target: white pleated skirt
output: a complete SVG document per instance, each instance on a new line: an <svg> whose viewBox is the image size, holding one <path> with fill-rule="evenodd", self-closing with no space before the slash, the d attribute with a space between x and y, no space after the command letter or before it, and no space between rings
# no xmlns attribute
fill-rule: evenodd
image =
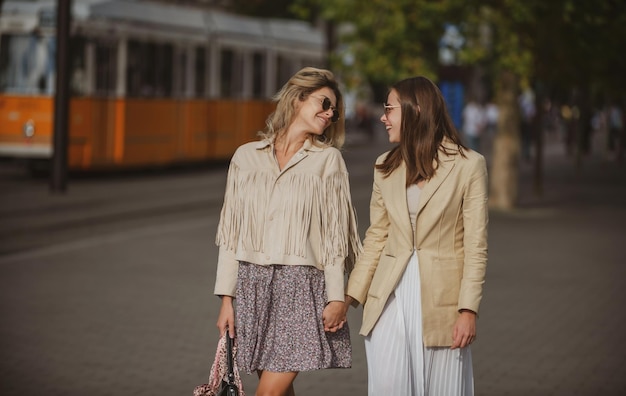
<svg viewBox="0 0 626 396"><path fill-rule="evenodd" d="M368 372L368 396L392 395L413 396L472 396L474 393L472 359L470 347L452 350L446 347L423 347L419 265L416 252L410 260L403 276L394 292L390 297L379 320L369 336L365 338Z"/></svg>

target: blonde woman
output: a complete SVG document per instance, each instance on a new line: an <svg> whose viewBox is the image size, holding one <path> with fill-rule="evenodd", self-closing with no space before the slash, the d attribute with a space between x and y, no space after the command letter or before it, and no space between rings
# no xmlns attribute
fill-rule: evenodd
<svg viewBox="0 0 626 396"><path fill-rule="evenodd" d="M345 141L344 105L341 93L332 73L324 69L304 68L294 75L275 96L276 110L268 119L260 141L246 144L238 148L231 160L216 241L220 247L215 292L222 300L217 326L222 335L228 328L231 337L237 335L239 367L249 373L257 372L259 379L256 395L294 395L293 382L300 371L351 366L351 345L343 311L344 295L344 272L361 249L345 163L339 150Z"/></svg>

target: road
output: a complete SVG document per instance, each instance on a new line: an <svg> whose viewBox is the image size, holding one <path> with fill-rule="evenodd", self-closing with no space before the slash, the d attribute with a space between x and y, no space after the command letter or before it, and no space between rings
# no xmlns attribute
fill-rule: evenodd
<svg viewBox="0 0 626 396"><path fill-rule="evenodd" d="M215 325L219 300L212 295L216 256L214 240L226 173L225 163L193 169L72 176L66 195L50 195L47 180L32 178L10 164L0 163L0 352L0 394L4 396L42 394L52 396L107 395L186 396L207 377L217 337ZM530 166L522 165L519 206L512 212L490 211L488 275L474 350L476 395L626 395L626 348L623 343L626 259L623 247L626 218L626 166L591 156L577 172L571 161L555 149L546 158L545 192L540 198L532 194ZM363 342L358 333L360 310L351 310L350 320L353 344L353 368L303 373L296 380L297 395L365 395L367 376ZM385 142L354 140L344 151L362 236L367 226L373 159L388 147ZM243 376L247 394L254 394L255 376Z"/></svg>

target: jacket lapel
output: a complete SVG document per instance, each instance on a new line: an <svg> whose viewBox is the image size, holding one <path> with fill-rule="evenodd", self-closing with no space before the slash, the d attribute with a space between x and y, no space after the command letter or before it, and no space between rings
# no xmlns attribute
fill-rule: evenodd
<svg viewBox="0 0 626 396"><path fill-rule="evenodd" d="M401 223L400 225L404 236L412 243L413 239L412 232L412 228L408 214L408 210L406 194L406 165L402 162L399 167L385 180L389 183L389 190L391 195L389 211L394 213L394 217L398 219Z"/></svg>
<svg viewBox="0 0 626 396"><path fill-rule="evenodd" d="M433 178L428 181L421 192L417 212L418 216L436 191L437 191L454 167L456 160L458 154L451 155L447 155L444 150L439 150L439 156L440 162ZM451 147L447 147L446 141L444 141L444 145L449 149L457 151Z"/></svg>

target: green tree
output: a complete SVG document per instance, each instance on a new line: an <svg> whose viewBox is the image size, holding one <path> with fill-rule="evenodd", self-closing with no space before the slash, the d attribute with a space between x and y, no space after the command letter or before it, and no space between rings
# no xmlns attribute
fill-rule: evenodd
<svg viewBox="0 0 626 396"><path fill-rule="evenodd" d="M443 23L451 21L450 17L457 13L456 18L460 18L463 2L459 0L426 1L422 0L398 0L394 1L372 0L365 2L354 0L294 0L293 10L302 17L311 20L319 18L331 24L349 23L349 28L344 30L339 40L342 45L335 54L333 68L341 71L343 75L358 73L366 77L368 82L375 87L385 87L401 78L411 75L425 75L435 79L437 71L438 40L443 32ZM354 58L354 64L346 65L341 62L347 52Z"/></svg>
<svg viewBox="0 0 626 396"><path fill-rule="evenodd" d="M506 166L492 175L492 201L498 207L506 208L512 206L517 193L517 156L519 152L516 95L519 76L528 76L531 60L524 35L513 34L519 21L524 21L529 13L521 1L511 3L517 7L500 11L474 1L452 0L431 1L423 0L398 0L394 1L376 0L365 2L354 0L333 1L329 0L294 0L295 4L305 10L313 8L325 19L337 23L348 23L352 28L351 32L340 39L346 44L345 49L354 55L355 62L342 72L343 76L353 73L362 74L375 88L388 85L402 78L415 75L424 75L437 81L439 66L438 60L439 40L443 33L445 23L452 23L461 27L468 40L468 45L459 57L468 67L484 65L498 76L494 88L502 116L498 136L495 145L500 154L494 160ZM493 38L488 42L484 42L484 28L491 29ZM333 67L340 70L344 65L338 61ZM505 13L514 14L514 18L504 17Z"/></svg>
<svg viewBox="0 0 626 396"><path fill-rule="evenodd" d="M548 2L541 0L439 0L372 0L365 2L354 0L294 0L292 6L294 13L304 18L320 18L330 24L349 24L350 28L341 38L332 67L346 76L361 76L375 88L385 86L401 78L413 75L424 75L438 80L438 43L445 22L460 26L468 42L459 57L467 68L485 70L488 82L500 109L499 128L495 139L490 178L490 205L500 209L510 209L516 204L519 155L519 114L517 102L520 87L530 86L539 91L539 97L558 94L565 97L576 87L585 99L592 96L621 94L620 89L625 86L625 58L621 54L626 36L626 3L614 0L583 2L572 0L556 0ZM539 144L536 167L537 183L541 180L541 148ZM347 66L343 63L343 51L349 51L355 60ZM349 79L360 83L360 77Z"/></svg>

